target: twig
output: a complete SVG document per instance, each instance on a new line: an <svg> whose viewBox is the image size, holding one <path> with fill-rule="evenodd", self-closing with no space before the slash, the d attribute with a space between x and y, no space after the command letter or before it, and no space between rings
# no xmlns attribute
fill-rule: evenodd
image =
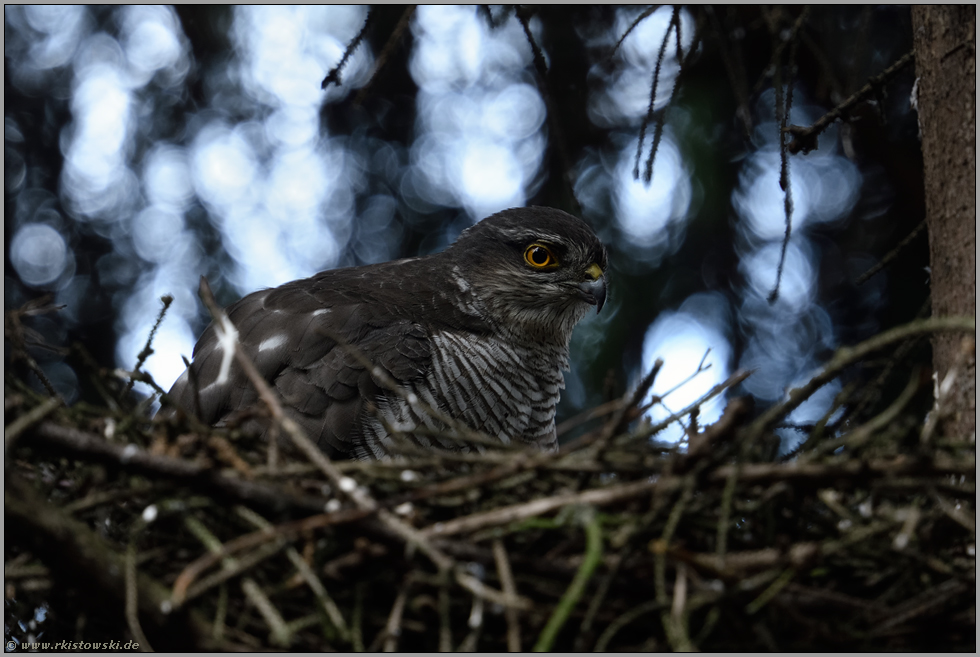
<svg viewBox="0 0 980 657"><path fill-rule="evenodd" d="M494 538L493 543L493 553L498 575L504 594L513 598L517 598L517 591L511 570L506 548L501 538ZM509 652L521 652L521 644L520 625L516 608L509 606L504 609L507 625L507 644Z"/></svg>
<svg viewBox="0 0 980 657"><path fill-rule="evenodd" d="M188 460L150 454L133 444L122 445L109 442L96 435L44 421L33 432L33 436L42 442L57 446L88 460L122 466L131 472L162 476L184 483L224 499L233 499L240 502L258 504L274 512L281 512L293 508L316 512L323 511L326 499L297 495L279 487L259 482L251 482L221 474L208 465Z"/></svg>
<svg viewBox="0 0 980 657"><path fill-rule="evenodd" d="M657 488L669 490L680 486L679 479L663 478L656 481L643 481L589 490L579 493L558 495L478 513L435 524L421 530L422 535L443 537L473 531L490 526L497 526L530 518L567 506L577 504L599 506L638 496Z"/></svg>
<svg viewBox="0 0 980 657"><path fill-rule="evenodd" d="M408 5L377 59L371 77L365 86L359 91L352 104L353 109L359 108L367 96L369 92L397 45L405 29L408 27L409 21L416 8L416 5Z"/></svg>
<svg viewBox="0 0 980 657"><path fill-rule="evenodd" d="M49 398L23 415L17 418L4 428L4 452L6 453L15 442L22 432L40 421L55 409L63 405L64 401L58 396Z"/></svg>
<svg viewBox="0 0 980 657"><path fill-rule="evenodd" d="M401 633L401 622L409 588L411 583L406 581L401 588L389 614L387 622L383 631L385 637L384 644L384 652L396 652L398 645L398 639Z"/></svg>
<svg viewBox="0 0 980 657"><path fill-rule="evenodd" d="M189 588L200 574L221 560L242 550L262 545L267 542L291 537L315 529L362 519L371 514L363 510L350 509L327 514L316 515L288 523L259 530L236 538L221 545L219 550L203 555L186 566L175 580L172 593L173 605L181 605L190 595Z"/></svg>
<svg viewBox="0 0 980 657"><path fill-rule="evenodd" d="M292 639L292 633L279 612L259 586L252 578L244 578L241 585L243 592L257 609L270 629L270 637L273 644L282 647L288 647Z"/></svg>
<svg viewBox="0 0 980 657"><path fill-rule="evenodd" d="M365 589L368 583L360 579L355 585L354 596L354 607L352 612L351 633L351 640L354 652L364 652L363 635L362 625L363 621L364 601Z"/></svg>
<svg viewBox="0 0 980 657"><path fill-rule="evenodd" d="M786 254L792 233L792 218L794 207L793 202L789 158L785 137L785 130L791 112L793 83L793 73L797 42L795 36L801 27L808 13L808 7L804 7L794 26L790 39L792 43L789 58L789 78L785 102L783 98L782 69L781 54L786 42L779 43L774 49L773 59L774 63L775 109L775 116L777 124L777 141L780 157L780 171L779 184L784 193L785 229L780 251L775 283L768 297L768 303L773 304L777 301L785 263Z"/></svg>
<svg viewBox="0 0 980 657"><path fill-rule="evenodd" d="M648 613L656 611L665 605L655 599L644 603L640 604L619 617L609 625L597 641L593 652L607 652L607 648L609 643L612 639L621 629L641 616Z"/></svg>
<svg viewBox="0 0 980 657"><path fill-rule="evenodd" d="M841 437L831 441L827 441L814 447L811 451L801 456L800 462L806 462L835 450L842 446L849 450L856 450L863 446L873 435L890 425L898 416L919 389L920 369L916 366L906 387L896 400L888 408L871 420Z"/></svg>
<svg viewBox="0 0 980 657"><path fill-rule="evenodd" d="M163 320L166 313L174 299L171 295L165 295L161 297L162 306L147 338L145 345L138 355L134 371L140 372L147 358L154 353L152 346L152 342L159 327ZM135 380L130 378L125 390L124 396L129 394L134 384Z"/></svg>
<svg viewBox="0 0 980 657"><path fill-rule="evenodd" d="M759 611L781 591L792 579L797 574L794 568L787 568L782 574L749 604L746 608L747 615L753 615Z"/></svg>
<svg viewBox="0 0 980 657"><path fill-rule="evenodd" d="M918 236L926 226L926 221L924 218L908 235L876 264L858 277L855 281L855 285L861 285L883 269L894 260L895 260L902 250Z"/></svg>
<svg viewBox="0 0 980 657"><path fill-rule="evenodd" d="M617 411L613 415L603 428L595 442L594 447L595 460L600 460L602 454L611 439L617 434L622 431L631 419L632 411L638 407L652 386L664 363L662 359L657 358L650 371L641 381L635 391L624 396Z"/></svg>
<svg viewBox="0 0 980 657"><path fill-rule="evenodd" d="M871 632L871 636L883 634L888 630L903 624L908 621L927 612L937 608L949 599L962 593L967 589L966 585L955 579L951 579L925 591L892 611L894 615L882 623Z"/></svg>
<svg viewBox="0 0 980 657"><path fill-rule="evenodd" d="M350 641L350 631L342 614L334 601L328 593L321 580L294 547L289 546L285 549L287 557L317 598L330 621L338 631L343 641ZM274 529L273 525L260 515L245 507L239 506L235 509L239 515L258 528L268 530Z"/></svg>
<svg viewBox="0 0 980 657"><path fill-rule="evenodd" d="M862 89L855 93L824 115L809 127L804 127L792 125L786 129L794 137L788 146L789 153L794 154L799 152L808 153L817 148L817 138L828 126L845 115L857 104L873 94L914 60L914 51L910 51L903 56L877 76L871 77Z"/></svg>
<svg viewBox="0 0 980 657"><path fill-rule="evenodd" d="M630 439L645 439L658 433L680 418L684 417L703 404L728 389L736 386L750 376L754 370L740 370L732 375L725 381L715 386L704 395L691 404L658 423L652 426L640 428L630 435Z"/></svg>
<svg viewBox="0 0 980 657"><path fill-rule="evenodd" d="M934 317L909 323L884 332L853 347L843 347L838 350L821 372L802 387L791 390L785 402L770 409L761 415L748 429L745 435L749 441L774 424L782 417L796 408L821 387L838 376L843 370L877 350L916 335L944 331L975 331L975 317Z"/></svg>
<svg viewBox="0 0 980 657"><path fill-rule="evenodd" d="M452 639L449 590L447 578L443 575L441 578L442 583L439 588L438 599L440 624L439 635L439 652L452 652Z"/></svg>
<svg viewBox="0 0 980 657"><path fill-rule="evenodd" d="M647 113L641 125L634 165L633 178L637 181L640 177L639 166L643 148L643 144L648 125L653 119L655 111L655 101L664 57L672 29L678 29L680 6L675 6L669 23L661 43L652 78L650 97ZM644 180L648 185L652 178L652 161L655 155L660 140L658 136L663 128L655 133L651 149L651 154L648 160L648 165L644 175ZM658 122L659 127L662 122Z"/></svg>
<svg viewBox="0 0 980 657"><path fill-rule="evenodd" d="M615 55L619 48L632 31L645 19L654 13L656 10L660 8L660 5L653 5L642 12L638 15L618 40L609 54L610 61L614 55Z"/></svg>
<svg viewBox="0 0 980 657"><path fill-rule="evenodd" d="M321 83L321 89L326 89L329 84L341 85L341 74L349 59L353 53L358 47L365 36L368 29L372 21L373 15L372 9L369 5L363 26L359 32L348 44L339 63L330 70Z"/></svg>
<svg viewBox="0 0 980 657"><path fill-rule="evenodd" d="M154 652L140 625L138 610L138 595L136 561L136 552L135 537L132 537L127 547L125 561L125 614L127 625L142 652Z"/></svg>
<svg viewBox="0 0 980 657"><path fill-rule="evenodd" d="M582 562L573 580L556 606L533 648L534 652L547 652L551 650L557 636L584 592L586 587L602 557L602 532L600 522L594 509L587 508L584 512L583 522L586 534L586 551Z"/></svg>

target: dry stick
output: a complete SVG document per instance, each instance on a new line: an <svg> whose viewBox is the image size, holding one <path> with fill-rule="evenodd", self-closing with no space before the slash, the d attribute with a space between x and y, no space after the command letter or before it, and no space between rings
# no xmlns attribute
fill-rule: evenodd
<svg viewBox="0 0 980 657"><path fill-rule="evenodd" d="M623 403L621 399L614 399L598 406L585 410L557 425L556 430L556 435L561 436L573 429L589 421L609 414L617 411Z"/></svg>
<svg viewBox="0 0 980 657"><path fill-rule="evenodd" d="M921 593L892 611L895 614L872 631L871 636L883 634L888 630L936 608L944 603L950 598L966 591L968 586L956 579L951 579Z"/></svg>
<svg viewBox="0 0 980 657"><path fill-rule="evenodd" d="M342 614L320 579L294 547L289 546L285 549L287 557L317 598L327 616L338 631L344 641L350 641L350 632L347 624ZM273 525L267 520L247 507L237 506L236 512L253 525L266 530L274 529Z"/></svg>
<svg viewBox="0 0 980 657"><path fill-rule="evenodd" d="M417 5L409 5L406 9L378 57L373 71L371 77L365 86L359 91L352 104L352 108L356 110L363 103L369 92L397 45L404 30L408 27L409 21Z"/></svg>
<svg viewBox="0 0 980 657"><path fill-rule="evenodd" d="M767 299L770 304L774 304L778 298L785 262L785 258L792 232L793 202L789 160L785 137L785 129L788 122L792 104L793 62L796 51L796 37L791 37L794 46L790 48L789 76L787 96L784 104L783 95L781 51L784 44L780 43L774 50L775 117L777 122L777 139L780 157L780 171L779 184L784 193L785 229L780 251L775 283ZM794 34L802 24L807 12L805 7L795 25Z"/></svg>
<svg viewBox="0 0 980 657"><path fill-rule="evenodd" d="M131 537L125 556L125 616L128 627L142 652L154 652L139 623L136 559L135 537Z"/></svg>
<svg viewBox="0 0 980 657"><path fill-rule="evenodd" d="M383 632L384 640L384 652L396 652L398 647L398 639L401 633L401 622L409 588L411 583L406 581L399 592L393 605Z"/></svg>
<svg viewBox="0 0 980 657"><path fill-rule="evenodd" d="M618 618L610 624L597 641L593 652L606 652L608 644L621 629L644 614L658 610L665 605L655 599L639 605L635 607Z"/></svg>
<svg viewBox="0 0 980 657"><path fill-rule="evenodd" d="M755 370L740 370L732 375L725 381L715 386L707 393L691 404L660 422L649 427L642 427L630 435L630 439L643 439L654 435L668 426L675 421L689 414L704 403L725 391L727 389L738 385L752 374Z"/></svg>
<svg viewBox="0 0 980 657"><path fill-rule="evenodd" d="M902 342L893 352L888 362L871 384L862 387L862 393L860 401L840 416L834 424L838 427L850 422L854 418L862 417L863 412L880 398L882 387L894 369L912 350L921 340L923 336L916 336ZM927 317L931 310L931 298L928 294L916 315L915 319L921 319Z"/></svg>
<svg viewBox="0 0 980 657"><path fill-rule="evenodd" d="M671 643L676 646L676 650L686 652L694 650L686 626L686 616L684 612L687 601L687 575L685 563L681 562L676 565L675 581L670 612L665 611L661 612L661 619Z"/></svg>
<svg viewBox="0 0 980 657"><path fill-rule="evenodd" d="M667 598L665 576L666 561L665 556L671 540L688 503L693 494L694 478L689 476L684 478L684 484L682 493L673 507L664 527L661 537L650 544L655 556L655 589L658 602L667 605ZM669 633L669 628L664 627Z"/></svg>
<svg viewBox="0 0 980 657"><path fill-rule="evenodd" d="M209 466L183 459L150 454L133 444L122 445L109 442L97 435L58 425L51 422L44 422L34 431L33 436L42 442L55 445L87 460L118 465L131 472L167 477L211 494L218 494L246 503L259 504L273 511L281 512L291 508L317 512L322 511L327 500L293 494L279 487L259 482L244 481L239 478L222 475Z"/></svg>
<svg viewBox="0 0 980 657"><path fill-rule="evenodd" d="M902 250L912 242L922 231L926 227L927 223L924 218L912 231L876 264L858 277L855 281L855 285L861 285L883 269L894 260L895 260Z"/></svg>
<svg viewBox="0 0 980 657"><path fill-rule="evenodd" d="M143 348L138 355L136 364L133 371L137 372L141 371L143 365L148 357L153 354L152 343L158 329L163 320L166 313L174 299L171 295L165 295L161 297L162 307L150 332ZM132 390L135 380L131 378L123 394L123 398Z"/></svg>
<svg viewBox="0 0 980 657"><path fill-rule="evenodd" d="M511 570L506 548L502 539L496 537L493 541L493 553L498 575L504 594L513 598L517 598L517 591ZM513 606L509 606L504 609L507 623L507 643L509 652L521 652L520 622L517 615L517 611Z"/></svg>
<svg viewBox="0 0 980 657"><path fill-rule="evenodd" d="M941 510L951 519L975 535L976 531L976 524L975 517L971 517L964 511L959 509L943 496L933 489L931 492Z"/></svg>
<svg viewBox="0 0 980 657"><path fill-rule="evenodd" d="M423 535L429 537L441 537L470 532L487 527L502 525L541 515L566 506L577 504L600 506L639 496L656 489L671 490L680 487L682 481L678 478L663 477L656 481L643 481L604 487L578 493L557 495L477 513L443 522L438 522L420 530Z"/></svg>
<svg viewBox="0 0 980 657"><path fill-rule="evenodd" d="M661 43L653 73L650 96L647 113L641 125L634 165L633 178L637 181L640 177L639 166L642 153L644 139L648 126L652 120L655 112L655 102L663 60L671 32L678 20L680 8L675 6L669 23ZM655 137L652 149L656 149L657 141ZM649 183L651 178L645 177L645 182ZM652 177L652 165L650 171Z"/></svg>
<svg viewBox="0 0 980 657"><path fill-rule="evenodd" d="M672 106L681 86L682 79L692 63L697 51L703 25L699 21L686 58L682 57L681 42L681 22L679 18L674 23L674 30L677 43L676 54L679 70L667 102L660 111L656 124L653 143L645 165L644 181L649 184L652 179L654 160L661 141L668 109Z"/></svg>
<svg viewBox="0 0 980 657"><path fill-rule="evenodd" d="M838 376L844 369L880 349L913 336L941 331L959 331L972 332L976 330L974 317L936 317L915 321L889 330L871 338L853 347L843 347L838 350L821 372L804 385L789 392L787 401L768 410L747 428L744 439L750 442L782 417L796 408L821 387Z"/></svg>
<svg viewBox="0 0 980 657"><path fill-rule="evenodd" d="M438 600L440 624L439 639L439 652L452 652L452 639L450 611L450 601L448 583L445 577L441 576L442 583L439 588L439 596Z"/></svg>
<svg viewBox="0 0 980 657"><path fill-rule="evenodd" d="M618 409L603 428L593 446L594 460L598 461L611 439L623 429L629 420L628 413L633 409L637 408L642 401L653 384L664 363L662 359L657 358L650 371L641 381L636 390L624 397Z"/></svg>
<svg viewBox="0 0 980 657"><path fill-rule="evenodd" d="M373 513L369 511L349 509L332 513L321 514L246 534L223 544L220 550L203 555L186 566L174 582L172 593L173 605L181 605L189 596L188 590L200 574L222 559L245 549L256 547L279 538L287 539L311 530L361 520Z"/></svg>
<svg viewBox="0 0 980 657"><path fill-rule="evenodd" d="M290 644L292 634L281 615L255 581L249 577L245 577L241 584L243 592L263 617L270 630L272 642L284 648ZM211 578L214 582L201 582L198 594L211 587L249 569L261 560L253 557L261 553L261 558L265 558L279 551L281 545L273 546L274 550L259 551L240 561L230 557L223 558L223 571L216 576ZM187 529L213 553L221 551L221 541L193 516L186 516L183 521ZM195 596L189 594L188 598Z"/></svg>
<svg viewBox="0 0 980 657"><path fill-rule="evenodd" d="M212 635L215 640L219 641L223 638L225 627L225 620L227 616L228 598L228 585L222 584L219 588L218 598L213 626L213 631Z"/></svg>
<svg viewBox="0 0 980 657"><path fill-rule="evenodd" d="M351 634L352 647L355 652L364 652L362 625L364 601L364 590L367 583L363 580L358 580L355 585L354 598L354 607L352 611Z"/></svg>
<svg viewBox="0 0 980 657"><path fill-rule="evenodd" d="M861 101L877 92L879 88L889 81L899 72L912 62L914 58L914 52L910 51L878 75L870 78L864 87L841 103L808 127L792 125L786 129L794 137L788 147L790 153L795 154L801 151L807 153L817 148L817 137L833 122L842 117Z"/></svg>
<svg viewBox="0 0 980 657"><path fill-rule="evenodd" d="M842 446L850 450L855 450L862 446L876 433L889 426L901 412L919 389L919 368L916 366L906 387L896 400L880 414L863 425L839 438L821 443L809 452L801 455L799 462L805 463L835 450Z"/></svg>
<svg viewBox="0 0 980 657"><path fill-rule="evenodd" d="M60 397L50 397L42 403L4 427L4 452L6 453L23 431L40 421L50 413L64 403Z"/></svg>
<svg viewBox="0 0 980 657"><path fill-rule="evenodd" d="M31 316L59 310L65 307L45 305L50 299L50 295L46 295L40 299L25 304L23 308L5 313L4 317L5 337L9 339L15 348L11 355L13 359L21 358L39 379L51 397L61 398L34 358L28 353L24 332L24 328L20 320L21 316Z"/></svg>
<svg viewBox="0 0 980 657"><path fill-rule="evenodd" d="M251 578L243 578L241 585L242 591L257 609L270 629L270 637L273 644L282 647L288 647L292 638L292 633L279 612L255 581Z"/></svg>
<svg viewBox="0 0 980 657"><path fill-rule="evenodd" d="M321 83L321 89L326 89L327 86L332 83L338 86L342 85L341 78L341 73L353 53L358 47L365 36L368 29L372 21L373 15L371 7L369 5L367 15L360 31L348 44L338 64L330 70Z"/></svg>
<svg viewBox="0 0 980 657"><path fill-rule="evenodd" d="M645 19L654 13L661 6L657 5L653 5L638 15L615 44L609 56L609 61L615 55L619 48L630 33Z"/></svg>

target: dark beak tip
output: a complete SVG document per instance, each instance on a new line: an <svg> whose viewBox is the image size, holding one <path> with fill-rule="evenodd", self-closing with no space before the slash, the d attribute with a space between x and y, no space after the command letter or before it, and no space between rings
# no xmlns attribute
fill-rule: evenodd
<svg viewBox="0 0 980 657"><path fill-rule="evenodd" d="M592 281L590 281L580 284L580 288L585 294L588 301L596 306L597 314L601 311L604 305L606 297L606 286L604 276Z"/></svg>

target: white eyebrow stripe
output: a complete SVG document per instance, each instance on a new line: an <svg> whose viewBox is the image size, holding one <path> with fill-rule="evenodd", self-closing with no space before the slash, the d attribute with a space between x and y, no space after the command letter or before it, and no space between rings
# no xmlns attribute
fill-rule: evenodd
<svg viewBox="0 0 980 657"><path fill-rule="evenodd" d="M259 346L259 352L274 349L286 343L287 339L286 334L277 334L262 341Z"/></svg>
<svg viewBox="0 0 980 657"><path fill-rule="evenodd" d="M331 312L330 311L330 309L321 308L313 312L312 311L312 316L317 316Z"/></svg>

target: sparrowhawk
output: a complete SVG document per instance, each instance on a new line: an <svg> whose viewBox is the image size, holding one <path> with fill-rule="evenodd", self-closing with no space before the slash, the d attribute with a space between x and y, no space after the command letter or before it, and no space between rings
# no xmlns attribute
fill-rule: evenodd
<svg viewBox="0 0 980 657"><path fill-rule="evenodd" d="M521 443L556 450L555 410L569 365L569 344L573 328L594 305L600 311L605 300L607 253L597 237L583 221L556 209L532 207L506 210L489 217L467 229L441 253L371 265L324 271L309 278L249 294L226 309L246 353L282 400L284 409L330 457L383 458L393 452L389 427L424 448L460 449L460 444L445 436L445 425L423 409L424 405L506 444ZM257 403L257 393L235 361L223 382L218 378L224 349L212 323L195 346L191 367L172 385L170 400L210 424L223 425L232 413ZM379 367L403 392L395 394L372 369Z"/></svg>

